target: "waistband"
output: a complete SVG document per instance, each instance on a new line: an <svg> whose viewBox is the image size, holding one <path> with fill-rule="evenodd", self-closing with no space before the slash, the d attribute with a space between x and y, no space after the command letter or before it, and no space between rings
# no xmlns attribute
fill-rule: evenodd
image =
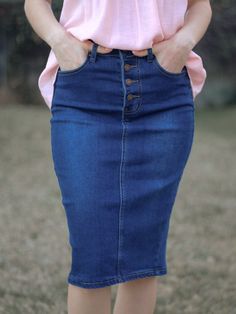
<svg viewBox="0 0 236 314"><path fill-rule="evenodd" d="M120 53L121 53L126 56L131 56L133 55L132 50L127 50L115 48L113 48L113 50L105 54L120 55Z"/></svg>
<svg viewBox="0 0 236 314"><path fill-rule="evenodd" d="M121 49L117 48L112 48L114 49L109 52L105 53L105 55L112 56L118 56L123 55L123 57L138 57L133 54L132 50ZM92 53L92 59L96 57L97 52L98 44L92 40L91 40L93 43L92 50L91 55ZM154 57L153 52L151 46L150 48L147 48L147 57L148 61L154 60L153 59Z"/></svg>

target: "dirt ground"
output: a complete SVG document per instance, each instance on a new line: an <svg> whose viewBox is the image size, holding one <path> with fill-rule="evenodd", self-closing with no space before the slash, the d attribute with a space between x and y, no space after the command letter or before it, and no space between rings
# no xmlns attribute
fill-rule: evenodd
<svg viewBox="0 0 236 314"><path fill-rule="evenodd" d="M0 160L0 228L1 232L0 243L0 313L9 314L66 314L67 285L66 280L70 264L70 250L67 240L67 229L64 211L60 202L59 188L53 170L50 147L49 126L50 113L44 104L40 107L23 105L2 105L0 109L0 143L1 147ZM195 134L193 147L178 192L171 219L167 251L168 275L158 277L158 290L156 314L236 314L236 178L236 105L235 108L219 109L212 111L195 109ZM117 286L112 286L113 294L112 301L114 305Z"/></svg>

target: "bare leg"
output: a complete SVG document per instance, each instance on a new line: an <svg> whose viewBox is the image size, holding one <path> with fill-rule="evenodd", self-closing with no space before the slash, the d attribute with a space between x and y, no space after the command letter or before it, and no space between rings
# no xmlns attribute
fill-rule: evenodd
<svg viewBox="0 0 236 314"><path fill-rule="evenodd" d="M111 314L111 287L98 288L90 289L82 288L74 285L68 284L68 297L67 302L68 310L68 314Z"/></svg>
<svg viewBox="0 0 236 314"><path fill-rule="evenodd" d="M117 295L113 314L153 314L155 309L157 293L157 279L154 275L153 277L139 279L130 281L125 283L119 284L117 291Z"/></svg>

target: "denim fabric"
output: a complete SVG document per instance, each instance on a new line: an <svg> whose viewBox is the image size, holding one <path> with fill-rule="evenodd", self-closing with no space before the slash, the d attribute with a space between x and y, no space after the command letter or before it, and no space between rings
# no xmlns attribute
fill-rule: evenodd
<svg viewBox="0 0 236 314"><path fill-rule="evenodd" d="M98 288L144 277L163 275L167 273L166 249L171 214L180 181L192 147L194 131L194 101L189 76L185 65L180 73L172 73L162 67L153 53L152 48L148 48L148 55L141 57L134 56L131 50L113 49L110 53L102 54L97 51L97 44L93 41L93 47L84 63L74 70L62 70L58 68L54 89L51 111L51 143L54 168L58 181L68 226L68 239L71 249L71 267L68 277L68 283L85 288Z"/></svg>

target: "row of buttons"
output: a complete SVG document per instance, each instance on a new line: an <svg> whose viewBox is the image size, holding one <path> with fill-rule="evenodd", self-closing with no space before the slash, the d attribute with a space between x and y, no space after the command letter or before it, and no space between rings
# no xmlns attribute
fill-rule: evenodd
<svg viewBox="0 0 236 314"><path fill-rule="evenodd" d="M130 86L132 83L137 82L139 81L137 80L133 80L129 78L128 78L125 80L126 84ZM125 63L124 68L126 72L131 69L129 68L136 67L136 65L126 64ZM127 95L127 99L128 101L131 100L136 97L140 97L139 95L131 94L131 93ZM132 106L125 106L125 110L126 112L131 111L132 111Z"/></svg>
<svg viewBox="0 0 236 314"><path fill-rule="evenodd" d="M130 85L135 82L138 82L138 80L133 80L129 78L127 79L126 80L126 84L129 85ZM140 97L139 95L129 94L127 96L127 100L131 100L136 97ZM136 65L125 64L124 69L125 67L126 72L127 71L132 67L135 67Z"/></svg>

